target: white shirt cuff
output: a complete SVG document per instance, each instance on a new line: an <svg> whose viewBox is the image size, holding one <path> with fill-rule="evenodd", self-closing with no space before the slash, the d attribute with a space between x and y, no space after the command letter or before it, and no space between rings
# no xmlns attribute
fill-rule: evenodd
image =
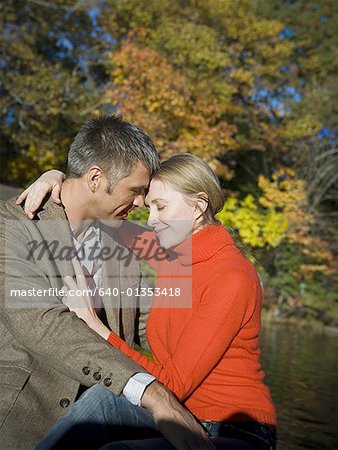
<svg viewBox="0 0 338 450"><path fill-rule="evenodd" d="M156 378L148 373L137 373L131 377L128 381L123 390L123 394L133 405L141 406L141 399L144 392L147 386L153 382Z"/></svg>

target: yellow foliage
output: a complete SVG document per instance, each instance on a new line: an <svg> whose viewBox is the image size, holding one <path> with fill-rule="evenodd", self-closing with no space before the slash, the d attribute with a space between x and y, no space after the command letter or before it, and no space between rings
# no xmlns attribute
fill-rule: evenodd
<svg viewBox="0 0 338 450"><path fill-rule="evenodd" d="M231 196L226 200L223 210L216 216L225 226L237 229L244 242L254 247L262 248L277 247L285 239L292 243L297 245L302 254L310 261L304 264L296 271L290 268L290 274L298 279L312 279L317 272L327 275L332 275L336 269L336 263L328 243L316 234L312 233L316 218L309 212L306 193L306 185L304 181L296 177L295 170L287 168L282 168L274 173L270 181L262 175L259 178L259 186L262 191L261 197L257 200L250 194L241 200Z"/></svg>
<svg viewBox="0 0 338 450"><path fill-rule="evenodd" d="M328 275L332 274L336 268L336 263L328 243L318 235L313 233L313 229L315 225L315 217L309 211L309 207L306 194L307 190L306 182L296 177L296 173L293 169L283 168L274 173L271 181L262 176L259 177L259 186L263 191L262 195L259 199L259 203L264 207L272 211L278 210L279 219L277 215L270 220L278 222L267 227L264 237L268 243L269 236L274 236L274 230L278 228L278 223L280 219L280 230L284 228L286 222L289 226L284 229L285 235L290 242L298 245L302 253L313 261L319 261L316 263L308 263L301 266L297 276L301 279L311 279L318 272ZM278 238L274 242L278 242ZM291 276L295 276L294 272Z"/></svg>
<svg viewBox="0 0 338 450"><path fill-rule="evenodd" d="M63 156L57 156L57 150L40 149L35 144L30 144L28 148L20 153L19 157L14 160L9 162L8 169L11 175L12 179L33 179L38 177L43 172L58 167L62 167L60 159L63 160Z"/></svg>
<svg viewBox="0 0 338 450"><path fill-rule="evenodd" d="M314 136L321 129L322 125L318 121L313 115L307 115L299 119L290 121L284 131L284 135L286 139L293 140L301 139L310 136Z"/></svg>
<svg viewBox="0 0 338 450"><path fill-rule="evenodd" d="M272 210L267 213L265 220L265 223L263 229L263 238L267 244L271 246L271 247L275 247L279 245L285 236L288 229L288 222L285 216L281 213Z"/></svg>
<svg viewBox="0 0 338 450"><path fill-rule="evenodd" d="M250 87L250 88L254 87L255 83L255 79L252 72L247 71L243 69L239 68L232 71L230 76L241 84L244 84Z"/></svg>
<svg viewBox="0 0 338 450"><path fill-rule="evenodd" d="M308 206L306 192L306 185L304 181L296 177L294 169L286 168L282 168L274 173L271 181L260 175L258 183L264 194L259 198L260 204L266 208L274 208L282 212L289 224L288 236L292 241L300 243L308 237L309 230L314 221L313 215L308 212Z"/></svg>
<svg viewBox="0 0 338 450"><path fill-rule="evenodd" d="M276 212L273 208L265 210L263 210L253 196L250 194L240 201L233 197L229 197L226 201L223 209L216 217L226 226L232 228L237 228L240 235L244 242L254 247L275 247L279 245L282 239L286 236L286 232L289 224L283 214Z"/></svg>

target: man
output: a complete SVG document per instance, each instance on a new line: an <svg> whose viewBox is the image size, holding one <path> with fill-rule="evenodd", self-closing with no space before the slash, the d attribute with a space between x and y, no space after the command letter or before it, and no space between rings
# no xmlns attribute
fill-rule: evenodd
<svg viewBox="0 0 338 450"><path fill-rule="evenodd" d="M143 206L143 198L151 177L159 166L158 156L150 138L134 125L116 116L106 116L87 121L73 141L68 156L67 177L61 190L62 206L48 200L32 221L27 220L22 209L13 199L1 204L0 211L2 221L0 273L1 304L0 319L0 449L33 449L56 420L66 412L82 391L81 386L88 387L99 384L116 395L123 395L136 405L141 405L151 413L161 432L178 448L209 447L205 435L193 418L176 400L174 396L141 367L104 341L62 303L63 277L74 274L69 251L73 247L83 252L82 266L89 274L95 286L103 288L103 295L97 299L97 305L111 329L120 334L127 342L133 343L136 309L123 307L123 292L139 283L140 272L137 261L130 255L127 265L117 258L92 260L88 255L88 248L103 245L117 255L122 246L114 240L109 224L112 220L122 220L135 206ZM113 299L104 293L115 286L119 289L119 295ZM104 226L97 226L99 220Z"/></svg>

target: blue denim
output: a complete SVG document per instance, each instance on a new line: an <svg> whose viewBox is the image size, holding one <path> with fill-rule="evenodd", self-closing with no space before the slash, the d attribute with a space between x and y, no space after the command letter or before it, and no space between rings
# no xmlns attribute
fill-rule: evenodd
<svg viewBox="0 0 338 450"><path fill-rule="evenodd" d="M137 440L133 440L116 442L109 444L101 448L100 450L176 450L166 439L162 438L153 438L151 439ZM245 442L235 439L227 438L217 438L212 440L218 450L253 450ZM204 450L201 448L199 449L191 449L194 450Z"/></svg>
<svg viewBox="0 0 338 450"><path fill-rule="evenodd" d="M135 439L144 439L148 437L157 437L161 435L156 431L156 426L151 414L143 408L136 406L131 403L123 396L116 396L100 385L95 385L84 392L80 398L71 406L68 414L58 420L53 426L46 437L37 445L36 450L59 449L66 450L71 450L97 449L105 444L113 441L130 439L135 436Z"/></svg>
<svg viewBox="0 0 338 450"><path fill-rule="evenodd" d="M165 450L174 448L156 429L156 425L150 413L143 408L133 405L123 396L116 396L100 385L95 385L86 391L71 407L68 414L57 421L46 436L37 446L36 450L60 449L65 450L82 450L86 449L119 450ZM274 427L267 425L250 422L241 423L231 422L219 422L203 421L202 424L213 440L217 449L250 450L257 449L274 450L276 437L274 433Z"/></svg>
<svg viewBox="0 0 338 450"><path fill-rule="evenodd" d="M274 426L253 422L224 422L200 421L210 436L218 450L276 450L276 430ZM135 440L136 439L110 443L99 450L173 450L174 448L170 443L163 438L151 438L153 439Z"/></svg>
<svg viewBox="0 0 338 450"><path fill-rule="evenodd" d="M202 421L202 424L212 438L228 438L237 439L247 443L250 449L269 450L276 450L277 436L276 427L272 425L256 422L224 422Z"/></svg>

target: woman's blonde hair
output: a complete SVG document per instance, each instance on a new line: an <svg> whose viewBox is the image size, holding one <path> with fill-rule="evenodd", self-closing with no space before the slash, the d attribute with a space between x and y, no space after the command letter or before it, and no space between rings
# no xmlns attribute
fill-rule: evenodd
<svg viewBox="0 0 338 450"><path fill-rule="evenodd" d="M204 197L208 204L206 211L204 212L204 216L207 221L215 221L214 215L223 209L225 199L225 195L221 188L219 179L209 166L201 159L194 155L186 153L180 153L172 156L168 159L162 162L159 171L155 174L154 178L170 183L175 189L188 197L188 199L195 199L198 193L206 193L206 198Z"/></svg>

